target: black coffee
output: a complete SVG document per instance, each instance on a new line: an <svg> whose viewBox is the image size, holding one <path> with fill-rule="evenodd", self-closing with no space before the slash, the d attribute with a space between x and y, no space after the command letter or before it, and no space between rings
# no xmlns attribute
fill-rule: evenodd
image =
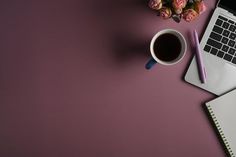
<svg viewBox="0 0 236 157"><path fill-rule="evenodd" d="M159 36L156 40L154 44L154 52L157 58L163 61L171 61L175 59L180 55L181 49L181 43L178 37L172 34L168 33L167 33Z"/></svg>

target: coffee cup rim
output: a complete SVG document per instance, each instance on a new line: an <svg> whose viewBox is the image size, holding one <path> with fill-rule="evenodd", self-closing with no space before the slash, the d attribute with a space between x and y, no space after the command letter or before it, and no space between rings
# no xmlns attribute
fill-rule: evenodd
<svg viewBox="0 0 236 157"><path fill-rule="evenodd" d="M152 56L154 60L161 64L166 65L173 65L179 63L184 57L186 53L187 47L186 39L185 38L179 31L172 29L164 29L160 31L155 34L152 39L150 45L150 51ZM181 51L178 57L171 61L165 61L161 60L157 57L156 56L154 52L154 44L156 40L160 35L165 34L165 33L169 33L175 35L180 40L181 44Z"/></svg>

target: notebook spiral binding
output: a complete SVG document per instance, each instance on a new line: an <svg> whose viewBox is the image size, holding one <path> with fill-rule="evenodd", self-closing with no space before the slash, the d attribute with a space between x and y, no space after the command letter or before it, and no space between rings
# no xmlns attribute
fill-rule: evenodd
<svg viewBox="0 0 236 157"><path fill-rule="evenodd" d="M212 118L217 128L219 133L223 140L224 144L226 147L231 157L236 157L229 145L229 144L220 126L219 122L218 122L216 117L211 107L207 105L207 107L211 116L212 116Z"/></svg>

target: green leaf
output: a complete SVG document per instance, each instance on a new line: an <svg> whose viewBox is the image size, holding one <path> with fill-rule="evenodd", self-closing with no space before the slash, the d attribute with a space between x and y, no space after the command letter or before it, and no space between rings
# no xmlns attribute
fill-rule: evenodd
<svg viewBox="0 0 236 157"><path fill-rule="evenodd" d="M181 16L176 14L173 14L172 17L173 20L178 23L181 21Z"/></svg>

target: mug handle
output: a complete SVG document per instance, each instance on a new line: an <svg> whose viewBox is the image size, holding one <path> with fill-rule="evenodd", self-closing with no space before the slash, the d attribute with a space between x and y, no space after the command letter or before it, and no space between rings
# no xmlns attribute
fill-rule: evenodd
<svg viewBox="0 0 236 157"><path fill-rule="evenodd" d="M146 64L145 67L147 70L151 69L157 62L156 63L156 59L155 61L152 57Z"/></svg>

